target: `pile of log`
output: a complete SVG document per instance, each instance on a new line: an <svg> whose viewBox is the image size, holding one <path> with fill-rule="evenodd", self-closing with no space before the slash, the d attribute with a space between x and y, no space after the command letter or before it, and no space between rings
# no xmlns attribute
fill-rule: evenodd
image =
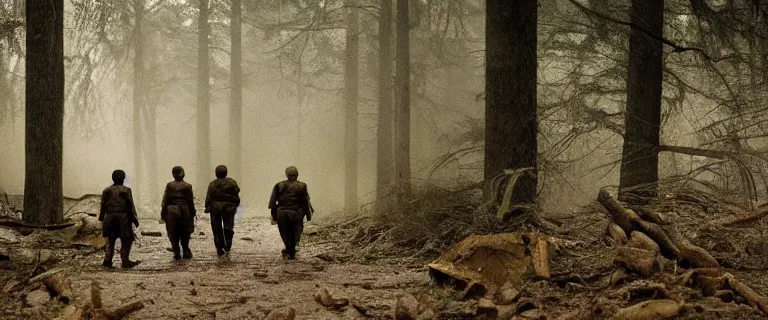
<svg viewBox="0 0 768 320"><path fill-rule="evenodd" d="M659 215L647 210L634 211L623 206L605 190L601 190L597 199L608 212L612 221L607 228L606 233L619 247L614 261L620 267L611 278L611 283L615 284L625 278L628 271L644 277L650 277L660 271L660 262L662 258L673 260L682 268L690 268L681 279L682 284L700 289L704 296L715 296L726 302L740 302L752 305L768 315L768 300L722 268L716 259L704 249L693 244L679 234L674 226L665 223ZM657 319L676 315L680 308L680 303L668 299L663 300L649 300L619 311L621 319Z"/></svg>

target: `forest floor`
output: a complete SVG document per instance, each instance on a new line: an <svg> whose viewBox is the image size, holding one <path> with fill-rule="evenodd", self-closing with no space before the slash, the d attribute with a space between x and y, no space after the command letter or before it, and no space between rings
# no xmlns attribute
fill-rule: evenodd
<svg viewBox="0 0 768 320"><path fill-rule="evenodd" d="M605 233L612 218L598 202L579 211L562 214L542 214L547 223L536 222L529 216L510 225L511 230L489 229L498 227L498 223L480 213L477 203L466 203L477 191L432 195L427 203L383 220L364 216L344 217L308 224L296 260L285 260L280 256L281 242L276 228L267 218L253 217L237 221L233 251L227 259L216 258L207 215L199 218L191 243L195 257L190 261L173 262L163 226L152 219L144 219L131 258L143 261L137 268L105 270L100 265L104 252L98 248L98 221L75 208L72 221L82 221L79 225L56 231L37 230L25 236L12 229L0 229L0 319L89 319L71 314L92 303L93 285L98 286L105 310L141 300L145 307L130 314L125 319L261 319L293 307L296 319L407 319L394 316L404 297L415 297L413 306L422 319L612 319L635 306L656 302L672 303L674 312L651 319L765 319L768 299L751 301L725 277L710 277L682 267L679 262L657 256L653 274L643 276L619 262L618 253L629 244L618 243ZM678 192L647 208L657 214L664 226L673 226L684 239L710 253L720 266L718 274L727 274L754 290L759 299L768 295L768 247L765 224L768 207L756 206L749 208L697 192ZM482 296L465 295L459 288L438 286L431 277L427 265L468 234L490 234L501 232L547 235L550 278L531 277L531 267L515 285L513 301L496 304L501 290ZM68 282L68 304L52 296L43 284L30 279L49 270L61 270L58 277ZM318 292L329 291L331 304L318 301ZM488 318L490 308L500 313ZM84 231L97 237L79 237ZM117 253L114 265L120 265ZM705 283L709 279L720 283Z"/></svg>
<svg viewBox="0 0 768 320"><path fill-rule="evenodd" d="M93 280L100 286L104 307L114 307L135 301L145 301L145 308L131 314L128 319L262 319L275 308L291 307L295 309L297 319L355 319L361 317L360 312L350 305L339 310L322 307L313 297L320 289L325 289L335 298L346 298L353 304L369 309L369 315L391 314L398 294L430 285L424 266L400 261L379 261L367 264L328 262L316 256L327 258L338 251L336 242L308 235L304 236L296 260L286 260L281 257L282 244L276 227L266 218L250 218L237 222L233 252L223 258L217 258L210 231L209 221L205 215L199 219L190 245L195 255L191 260L173 261L166 237L139 236L130 257L143 261L134 269L120 269L119 253L115 254L115 270L106 270L100 266L103 256L103 252L86 247L74 248L70 245L54 240L52 232L40 232L40 239L23 243L35 243L34 247L24 248L32 256L13 265L9 263L0 272L0 283L8 287L11 280L20 281L34 268L36 251L55 256L47 259L57 268L62 268L71 283L72 304L81 305L90 302L90 287ZM0 319L51 319L66 313L66 306L53 300L44 299L42 304L27 297L39 288L39 284L18 291L10 289L0 299ZM164 226L152 220L141 220L141 232L159 231L165 234ZM312 233L313 226L307 226L307 233Z"/></svg>

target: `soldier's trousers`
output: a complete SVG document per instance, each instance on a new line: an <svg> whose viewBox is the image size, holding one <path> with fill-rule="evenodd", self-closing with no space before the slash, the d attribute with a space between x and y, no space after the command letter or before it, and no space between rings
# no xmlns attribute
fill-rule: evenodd
<svg viewBox="0 0 768 320"><path fill-rule="evenodd" d="M104 220L102 223L102 235L108 239L108 242L105 247L105 251L104 266L111 266L114 254L114 250L117 239L121 239L121 247L120 256L123 264L127 264L129 261L129 257L134 237L134 233L131 224L131 219L128 213L122 212L116 212L112 213L106 213Z"/></svg>
<svg viewBox="0 0 768 320"><path fill-rule="evenodd" d="M192 254L189 248L189 242L191 234L194 232L194 218L191 214L189 208L185 205L168 205L167 207L166 228L167 234L172 246L174 258L180 258L183 249L184 258L191 258Z"/></svg>
<svg viewBox="0 0 768 320"><path fill-rule="evenodd" d="M220 255L231 250L234 231L234 218L236 213L237 205L233 203L221 202L214 202L213 207L210 211L212 230L214 238L214 243L218 254Z"/></svg>
<svg viewBox="0 0 768 320"><path fill-rule="evenodd" d="M288 209L280 208L277 212L277 223L280 234L285 246L286 252L290 257L294 257L296 252L296 247L300 241L303 225L304 213L299 209Z"/></svg>
<svg viewBox="0 0 768 320"><path fill-rule="evenodd" d="M114 250L117 239L120 239L121 243L120 257L123 265L126 265L130 263L129 257L133 241L133 237L127 238L118 238L110 237L105 247L105 256L103 265L107 266L111 266L114 254Z"/></svg>

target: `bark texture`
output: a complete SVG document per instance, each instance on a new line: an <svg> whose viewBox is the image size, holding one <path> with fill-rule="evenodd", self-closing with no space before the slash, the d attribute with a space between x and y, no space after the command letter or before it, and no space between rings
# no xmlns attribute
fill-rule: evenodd
<svg viewBox="0 0 768 320"><path fill-rule="evenodd" d="M143 30L144 0L133 0L134 12L134 20L133 43L134 54L132 64L133 71L132 98L133 151L134 169L133 174L127 173L126 181L131 185L137 198L142 196L142 189L140 185L143 169L142 159L144 158L142 152L143 141L142 118L142 114L145 110L144 80L144 53Z"/></svg>
<svg viewBox="0 0 768 320"><path fill-rule="evenodd" d="M354 212L358 210L358 102L359 88L358 84L359 62L359 39L358 22L359 18L358 9L353 7L355 1L347 0L348 9L346 37L345 66L345 71L344 75L345 81L344 101L345 117L345 211Z"/></svg>
<svg viewBox="0 0 768 320"><path fill-rule="evenodd" d="M625 131L621 165L619 199L627 202L641 203L648 197L654 197L656 193L654 184L658 181L658 160L661 111L662 77L662 43L650 37L633 26L630 30L629 51L629 61L627 83L627 104L625 116ZM663 33L663 20L664 0L654 1L632 0L631 20L633 25L639 26L651 33L660 37ZM628 197L628 191L633 187L643 187L635 193L644 197Z"/></svg>
<svg viewBox="0 0 768 320"><path fill-rule="evenodd" d="M390 194L392 183L394 179L393 152L393 102L392 33L392 0L381 0L380 5L378 27L378 43L379 47L378 54L378 103L377 148L376 171L378 211L386 210L385 199Z"/></svg>
<svg viewBox="0 0 768 320"><path fill-rule="evenodd" d="M63 145L64 92L65 86L63 55L63 30L64 0L51 0L49 1L26 1L27 36L26 41L26 62L25 149L25 180L23 221L35 224L56 224L63 222L63 200L62 177Z"/></svg>
<svg viewBox="0 0 768 320"><path fill-rule="evenodd" d="M199 0L198 39L198 45L197 104L197 180L195 193L199 195L205 194L206 190L207 181L212 179L212 169L210 166L209 113L210 97L210 88L209 79L210 75L209 66L209 35L210 31L209 22L209 0Z"/></svg>
<svg viewBox="0 0 768 320"><path fill-rule="evenodd" d="M396 143L395 158L397 194L397 203L402 205L409 196L411 192L410 181L411 177L410 166L410 46L409 3L409 0L397 0L397 14L396 25L397 35L396 58L396 104L395 123Z"/></svg>
<svg viewBox="0 0 768 320"><path fill-rule="evenodd" d="M510 1L506 0L488 0L486 7L486 101L485 164L484 174L485 181L489 183L506 169L537 168L537 162L537 28L537 0ZM536 202L537 178L530 176L521 178L512 197L513 203L532 203Z"/></svg>
<svg viewBox="0 0 768 320"><path fill-rule="evenodd" d="M242 0L232 0L230 33L231 39L230 72L230 81L231 89L229 118L230 154L229 175L233 177L237 177L241 176L242 138L241 128L242 124L241 116L242 118Z"/></svg>

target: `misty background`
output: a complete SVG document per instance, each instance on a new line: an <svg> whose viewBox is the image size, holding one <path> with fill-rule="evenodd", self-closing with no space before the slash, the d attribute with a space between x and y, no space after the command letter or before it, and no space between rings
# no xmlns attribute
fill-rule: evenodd
<svg viewBox="0 0 768 320"><path fill-rule="evenodd" d="M164 184L172 179L170 171L175 164L183 166L196 191L213 179L216 164L229 164L230 40L230 1L210 2L210 167L205 182L197 178L196 78L197 68L198 1L188 0L106 1L72 0L65 2L65 66L67 83L65 108L63 178L65 197L97 194L110 183L111 170L124 168L143 216L157 214ZM301 180L307 183L314 207L321 216L344 209L344 99L345 2L314 0L310 1L243 1L243 39L242 172L229 175L240 183L247 214L264 215L272 186L284 178L284 167L297 165ZM539 174L540 204L549 211L566 211L592 201L601 186L618 184L625 98L628 27L603 20L565 0L539 1ZM473 0L411 0L411 180L417 190L452 189L483 179L485 2ZM693 60L697 53L666 48L661 143L679 146L722 145L727 132L762 130L762 125L738 129L738 121L728 122L737 103L744 110L762 103L762 87L746 80L760 70L715 63L703 64ZM17 28L0 39L2 77L0 89L0 187L10 194L22 194L24 189L24 94L23 28ZM365 209L376 198L377 54L377 1L355 1L360 17L357 183L360 206ZM142 156L143 174L137 177L134 155L131 58L135 55L133 6L141 2L144 12L141 34L145 58ZM665 36L682 44L708 44L707 52L734 52L709 42L699 19L669 0L665 17ZM660 178L685 174L713 161L700 156L660 153ZM606 3L576 2L628 21L629 0ZM2 16L23 18L23 0L1 0ZM739 141L758 150L766 144L761 136ZM729 179L703 170L695 175L714 181ZM725 1L710 1L713 9L725 6ZM734 38L736 48L750 40ZM153 142L157 145L155 156L148 156ZM747 55L753 51L735 51Z"/></svg>

